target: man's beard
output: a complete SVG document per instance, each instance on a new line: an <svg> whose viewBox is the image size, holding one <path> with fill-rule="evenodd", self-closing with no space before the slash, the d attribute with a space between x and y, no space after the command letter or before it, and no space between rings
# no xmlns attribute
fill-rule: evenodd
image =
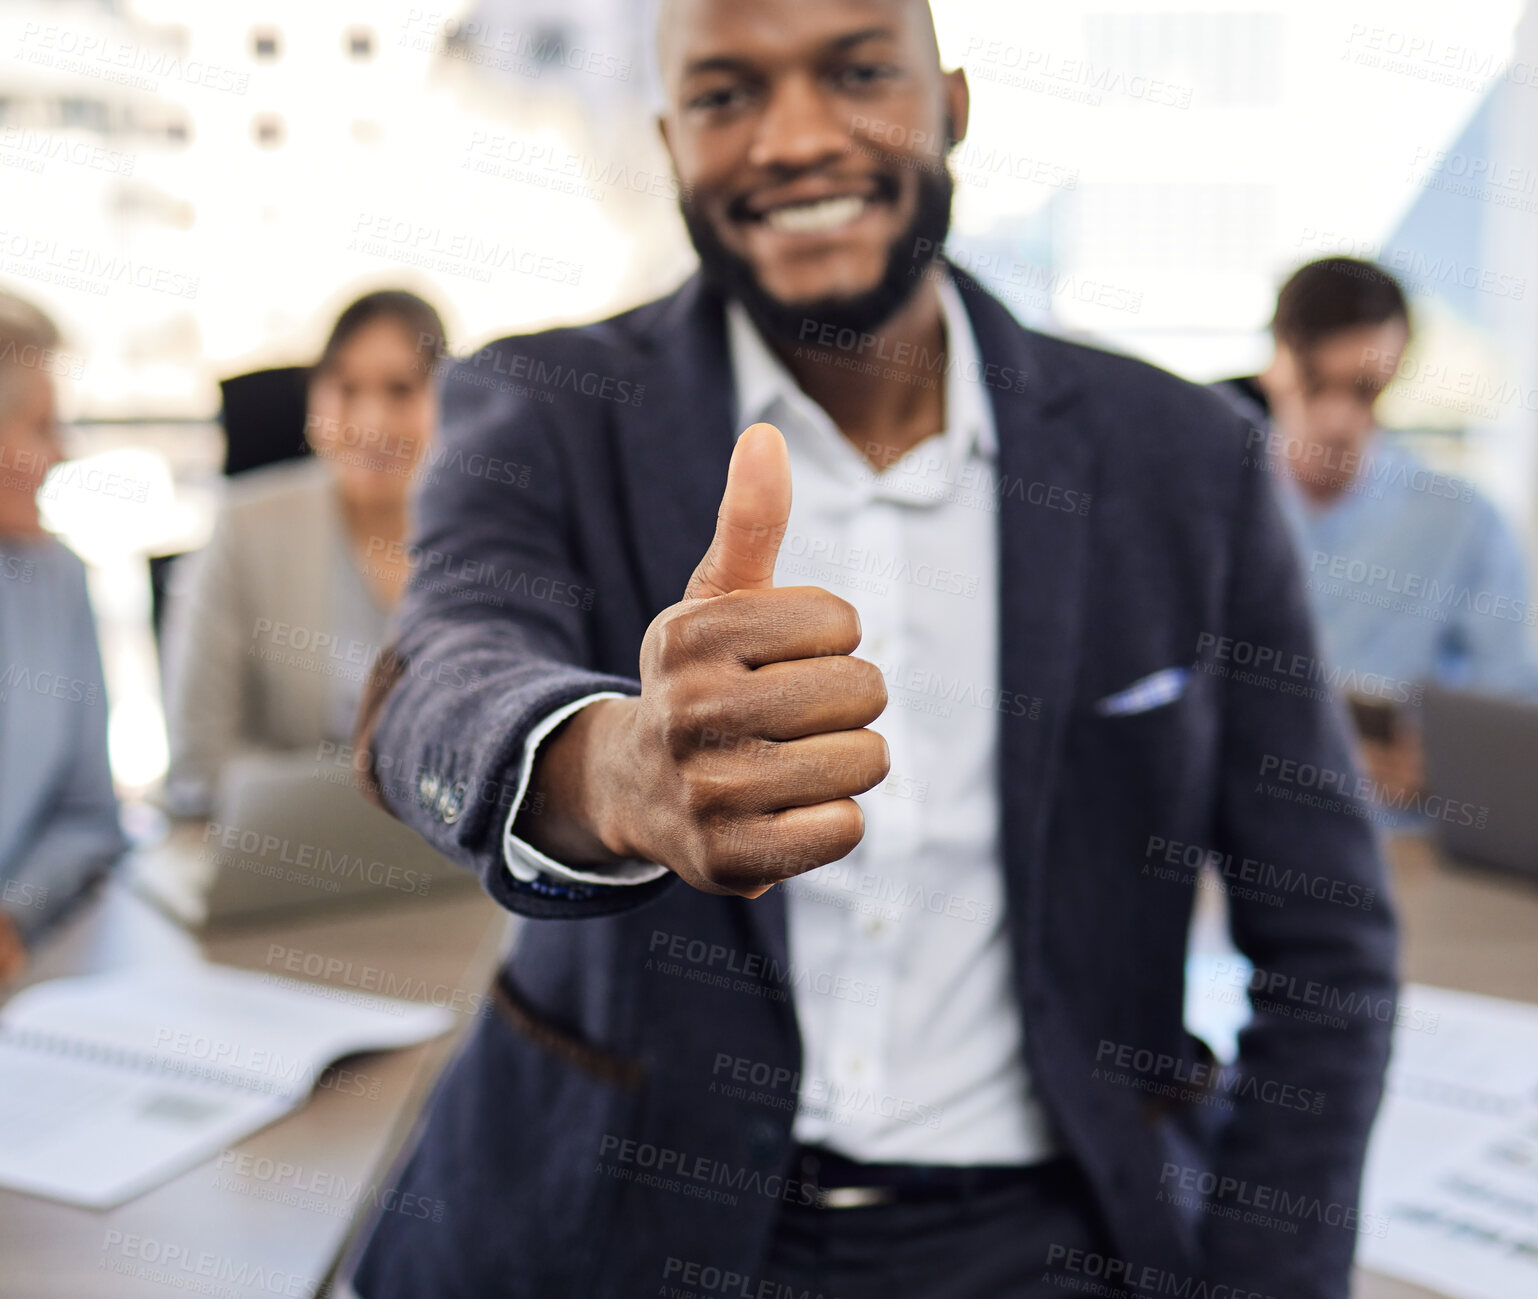
<svg viewBox="0 0 1538 1299"><path fill-rule="evenodd" d="M726 248L708 219L691 198L680 203L684 222L698 255L704 279L722 293L739 301L766 339L793 344L828 329L871 333L891 319L912 297L949 233L954 183L945 164L919 169L916 210L908 227L890 245L882 279L865 293L787 304L772 296L760 283L750 261ZM897 186L889 177L880 177L883 194L895 194Z"/></svg>

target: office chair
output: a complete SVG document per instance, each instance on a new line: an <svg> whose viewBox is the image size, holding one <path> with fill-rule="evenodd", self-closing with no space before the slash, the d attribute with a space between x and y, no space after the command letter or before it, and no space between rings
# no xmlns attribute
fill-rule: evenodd
<svg viewBox="0 0 1538 1299"><path fill-rule="evenodd" d="M247 373L221 381L222 408L221 420L226 436L225 476L232 476L267 465L311 455L305 436L308 367L284 367Z"/></svg>

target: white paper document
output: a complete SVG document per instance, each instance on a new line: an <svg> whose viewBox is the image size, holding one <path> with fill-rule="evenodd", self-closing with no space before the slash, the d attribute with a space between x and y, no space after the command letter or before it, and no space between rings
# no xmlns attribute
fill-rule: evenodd
<svg viewBox="0 0 1538 1299"><path fill-rule="evenodd" d="M1362 1200L1363 1219L1387 1224L1382 1233L1359 1237L1358 1263L1376 1271L1405 1279L1458 1299L1509 1299L1538 1295L1538 1006L1411 984L1404 989L1384 1105L1370 1147Z"/></svg>
<svg viewBox="0 0 1538 1299"><path fill-rule="evenodd" d="M448 1030L453 1016L444 1009L210 965L188 969L132 971L54 980L24 990L0 1011L0 1185L93 1208L114 1205L157 1185L301 1105L326 1065L348 1053L418 1044Z"/></svg>

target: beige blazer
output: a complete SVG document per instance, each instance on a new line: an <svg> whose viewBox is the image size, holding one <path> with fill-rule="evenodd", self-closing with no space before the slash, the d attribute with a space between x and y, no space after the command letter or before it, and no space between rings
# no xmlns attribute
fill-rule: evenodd
<svg viewBox="0 0 1538 1299"><path fill-rule="evenodd" d="M323 741L347 742L363 685L385 638L386 611L377 604L352 553L330 473L322 462L308 460L257 470L229 482L208 546L174 566L165 632L163 678L170 757L166 799L175 812L206 816L216 796L220 777L230 758L255 751L317 752Z"/></svg>

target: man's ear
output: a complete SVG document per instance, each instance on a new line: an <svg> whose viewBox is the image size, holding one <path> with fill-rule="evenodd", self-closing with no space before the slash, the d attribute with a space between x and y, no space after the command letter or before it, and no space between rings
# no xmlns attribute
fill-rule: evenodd
<svg viewBox="0 0 1538 1299"><path fill-rule="evenodd" d="M1274 339L1274 350L1270 362L1256 377L1261 387L1274 401L1274 395L1295 387L1299 381L1297 357L1291 348L1279 339Z"/></svg>
<svg viewBox="0 0 1538 1299"><path fill-rule="evenodd" d="M670 137L669 123L666 115L660 114L655 119L658 132L676 176L677 172L677 165Z"/></svg>
<svg viewBox="0 0 1538 1299"><path fill-rule="evenodd" d="M958 68L943 74L947 125L952 145L960 142L965 136L968 128L970 107L970 93L964 69Z"/></svg>

